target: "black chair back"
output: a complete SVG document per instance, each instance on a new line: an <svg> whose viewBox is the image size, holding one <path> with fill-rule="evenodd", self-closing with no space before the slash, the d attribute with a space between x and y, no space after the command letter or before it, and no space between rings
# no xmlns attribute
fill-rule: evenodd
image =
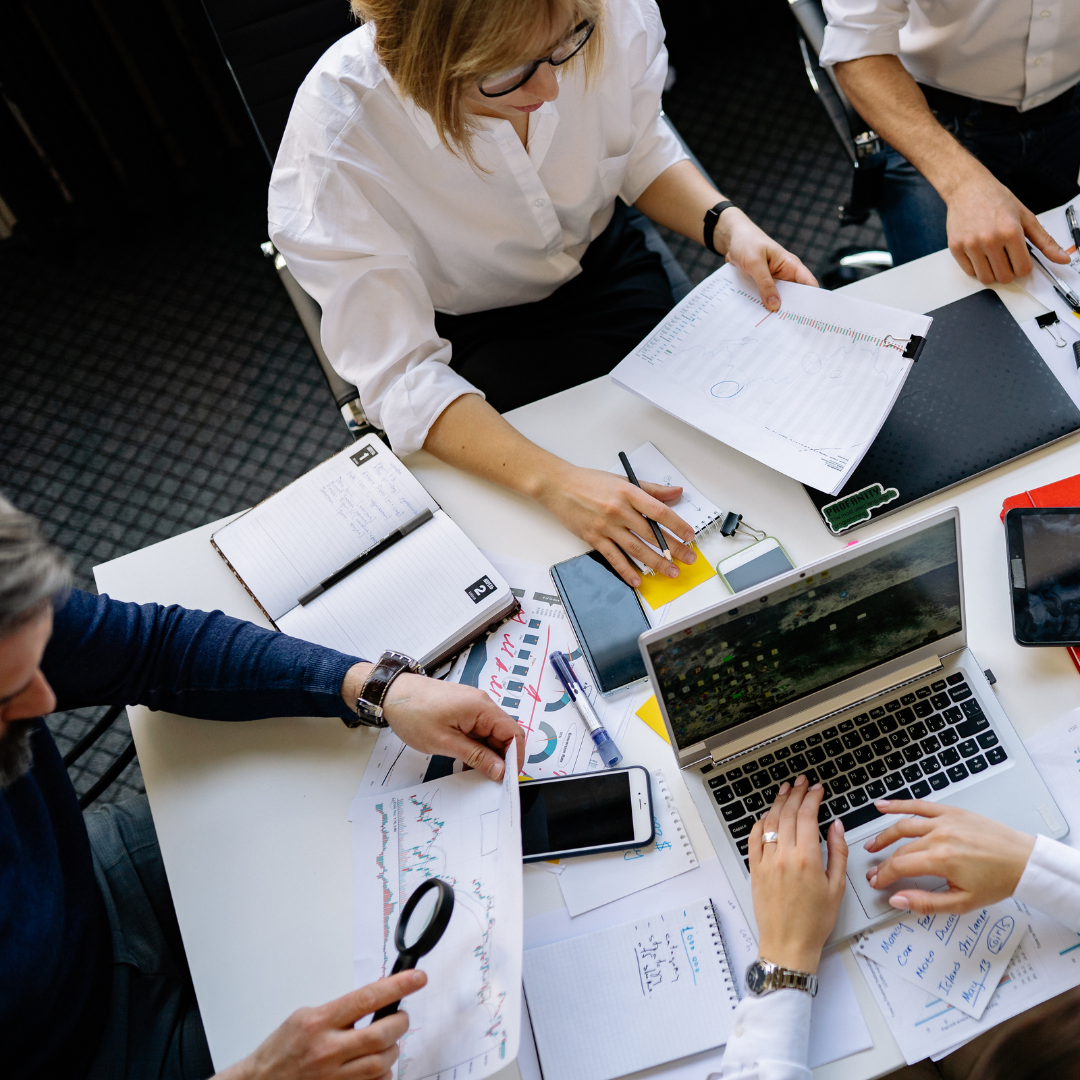
<svg viewBox="0 0 1080 1080"><path fill-rule="evenodd" d="M270 164L275 160L297 90L320 56L337 40L358 27L347 0L203 0L203 5Z"/></svg>

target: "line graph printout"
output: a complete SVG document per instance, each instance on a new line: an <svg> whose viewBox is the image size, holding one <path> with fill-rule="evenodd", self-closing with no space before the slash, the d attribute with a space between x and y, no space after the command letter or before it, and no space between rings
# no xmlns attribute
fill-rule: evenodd
<svg viewBox="0 0 1080 1080"><path fill-rule="evenodd" d="M395 960L394 933L401 909L418 886L431 877L441 877L455 889L455 909L443 938L419 965L429 976L428 985L404 1003L410 1022L394 1072L396 1080L482 1080L516 1059L520 1034L522 931L522 864L516 748L511 745L503 781L498 785L477 772L458 773L371 797L361 792L352 804L354 871L354 983L358 987L389 974Z"/></svg>
<svg viewBox="0 0 1080 1080"><path fill-rule="evenodd" d="M806 484L834 495L839 492L872 443L898 396L911 367L912 337L925 338L931 318L789 282L777 282L782 304L780 312L769 313L750 279L728 264L699 284L611 374L615 382L730 446Z"/></svg>

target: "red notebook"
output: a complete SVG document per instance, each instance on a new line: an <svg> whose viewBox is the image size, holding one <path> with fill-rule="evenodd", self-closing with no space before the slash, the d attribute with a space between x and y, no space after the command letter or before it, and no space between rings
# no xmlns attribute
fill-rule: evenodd
<svg viewBox="0 0 1080 1080"><path fill-rule="evenodd" d="M1002 522L1007 510L1018 507L1080 507L1080 474L1007 498L1003 503L1001 514ZM1080 673L1080 647L1068 647L1067 651Z"/></svg>

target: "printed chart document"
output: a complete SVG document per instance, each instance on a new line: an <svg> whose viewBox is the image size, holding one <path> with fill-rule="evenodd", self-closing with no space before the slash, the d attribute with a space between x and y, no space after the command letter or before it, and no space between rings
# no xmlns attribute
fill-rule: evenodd
<svg viewBox="0 0 1080 1080"><path fill-rule="evenodd" d="M512 743L503 780L498 785L475 771L456 774L372 797L358 794L352 805L354 868L354 983L358 987L389 974L397 955L393 940L399 914L412 892L425 880L437 876L453 886L456 904L446 933L422 963L430 982L407 1000L410 1029L399 1043L401 1053L395 1068L395 1080L453 1080L456 1076L482 1080L512 1062L517 1054L520 1029L520 992L523 933L522 862L516 751Z"/></svg>
<svg viewBox="0 0 1080 1080"><path fill-rule="evenodd" d="M1026 929L1026 923L1013 902L1006 901L962 915L950 914L907 915L885 927L860 936L855 947L865 957L975 1019L982 1016Z"/></svg>
<svg viewBox="0 0 1080 1080"><path fill-rule="evenodd" d="M705 897L649 917L525 952L523 971L524 987L540 1062L546 1080L608 1080L726 1043L737 998L712 902Z"/></svg>
<svg viewBox="0 0 1080 1080"><path fill-rule="evenodd" d="M353 655L375 659L386 649L401 651L430 667L450 656L517 607L506 584L482 554L386 445L372 434L334 456L212 535L214 546L272 622L285 633ZM304 606L298 599L425 510L432 511L432 518Z"/></svg>
<svg viewBox="0 0 1080 1080"><path fill-rule="evenodd" d="M789 282L777 282L783 306L774 314L765 309L752 281L728 263L695 288L611 374L616 383L728 445L801 482L834 495L841 490L875 438L897 398L932 320L924 316Z"/></svg>

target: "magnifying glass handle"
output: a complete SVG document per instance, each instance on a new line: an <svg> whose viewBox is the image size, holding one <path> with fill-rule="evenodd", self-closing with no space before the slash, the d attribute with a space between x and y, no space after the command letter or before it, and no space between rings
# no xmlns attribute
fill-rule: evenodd
<svg viewBox="0 0 1080 1080"><path fill-rule="evenodd" d="M409 956L405 954L399 954L391 971L390 975L395 975L401 971L415 967L415 961ZM400 999L382 1007L373 1014L372 1023L387 1016L391 1015L397 1012L400 1004Z"/></svg>

